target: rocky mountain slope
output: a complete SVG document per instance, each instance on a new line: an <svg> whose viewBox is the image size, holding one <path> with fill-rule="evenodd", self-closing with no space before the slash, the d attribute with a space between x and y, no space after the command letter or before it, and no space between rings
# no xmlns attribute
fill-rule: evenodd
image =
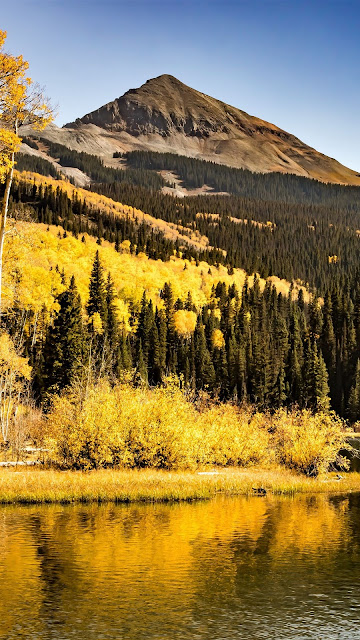
<svg viewBox="0 0 360 640"><path fill-rule="evenodd" d="M276 126L190 88L169 74L149 80L139 88L127 91L124 95L60 129L53 125L46 130L45 136L78 151L84 151L102 156L104 160L110 162L114 151L126 152L136 149L176 153L182 155L199 158L234 167L249 169L256 172L267 172L276 171L309 177L328 182L360 185L360 175L307 145L294 136Z"/></svg>

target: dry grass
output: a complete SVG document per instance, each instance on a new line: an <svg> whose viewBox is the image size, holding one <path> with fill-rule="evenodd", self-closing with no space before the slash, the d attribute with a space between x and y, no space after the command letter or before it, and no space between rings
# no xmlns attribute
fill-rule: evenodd
<svg viewBox="0 0 360 640"><path fill-rule="evenodd" d="M337 479L337 474L331 473L314 479L301 476L281 468L271 469L254 469L248 470L232 468L219 470L215 472L174 472L154 470L99 470L90 472L29 469L22 470L0 469L0 503L52 503L89 502L136 502L187 501L213 498L216 494L233 495L248 495L253 493L253 487L258 488L263 487L271 494L320 493L351 492L360 491L360 473L345 474L341 480Z"/></svg>

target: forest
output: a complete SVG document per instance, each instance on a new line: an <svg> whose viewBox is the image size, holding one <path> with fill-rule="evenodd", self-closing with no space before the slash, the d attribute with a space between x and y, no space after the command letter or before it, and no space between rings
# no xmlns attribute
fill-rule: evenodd
<svg viewBox="0 0 360 640"><path fill-rule="evenodd" d="M65 410L72 412L82 397L79 386L112 404L116 388L130 394L135 407L141 389L165 389L173 384L205 413L210 406L239 407L250 434L247 407L275 423L280 412L290 412L292 424L311 422L310 416L326 416L332 411L353 425L360 419L360 320L359 245L360 213L356 189L327 185L278 174L267 188L269 178L189 159L175 161L170 154L127 153L125 169L110 169L99 159L46 142L49 154L63 166L77 166L91 177L90 189L70 189L63 180L44 180L32 173L17 173L12 185L8 211L14 222L44 227L53 238L54 228L60 241L70 237L84 246L92 239L93 263L80 287L72 272L61 267L60 243L58 264L50 263L57 283L51 294L53 302L34 311L23 299L22 273L10 275L14 292L2 320L11 342L1 348L21 352L16 379L26 381L21 392L31 398L35 411L41 409L49 425L56 425ZM116 254L168 263L175 261L185 270L201 270L202 282L225 267L226 278L217 277L201 301L193 288L175 294L174 279L164 280L154 296L145 285L141 294L134 296L112 272L111 262L104 266L99 252L103 244ZM232 190L232 194L178 198L162 193L163 180L154 170L160 166L176 172L188 187L205 181L216 189ZM100 464L101 453L74 455L81 440L77 429L75 450L66 448L71 432L64 435L62 456L70 465L84 467ZM17 155L17 168L59 178L50 162L34 156ZM317 472L313 460L288 463L307 473ZM288 281L288 289L280 291L268 278L275 275ZM172 447L166 460L134 464L172 466ZM129 461L134 456L134 443L126 450ZM239 268L248 274L239 286ZM253 436L259 444L264 426ZM220 463L222 453L214 454L213 463ZM252 448L247 462L258 458ZM229 425L234 418L229 407ZM117 454L109 454L113 464Z"/></svg>
<svg viewBox="0 0 360 640"><path fill-rule="evenodd" d="M184 227L207 238L209 246L215 249L212 256L208 254L203 258L211 263L225 264L230 268L244 268L248 273L259 272L263 278L273 275L290 280L299 280L320 296L335 281L340 287L348 277L355 278L360 256L360 209L359 188L325 184L297 176L277 174L258 174L170 154L159 154L139 151L126 154L127 162L133 169L118 170L102 167L100 174L87 172L94 177L107 173L106 180L93 180L90 186L91 190L138 209L167 222ZM189 196L184 199L162 193L160 185L154 185L153 176L162 179L153 168L167 168L185 176L184 181L189 187L188 175L196 186L202 186L206 177L205 169L215 176L230 175L234 177L228 189L230 195ZM35 161L29 155L26 161L22 158L19 167L35 171ZM138 182L127 177L129 171L143 172ZM70 151L73 166L81 166L76 160L81 154ZM125 179L114 181L113 175L114 170ZM102 162L94 156L89 156L95 164ZM45 165L41 173L50 175Z"/></svg>

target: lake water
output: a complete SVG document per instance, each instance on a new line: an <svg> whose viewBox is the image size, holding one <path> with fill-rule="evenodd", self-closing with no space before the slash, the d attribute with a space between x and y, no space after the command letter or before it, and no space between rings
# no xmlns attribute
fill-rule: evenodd
<svg viewBox="0 0 360 640"><path fill-rule="evenodd" d="M231 640L289 639L360 640L360 495L300 496L293 498L220 498L210 502L185 504L76 506L0 507L0 637L9 640L103 640L178 640L182 639Z"/></svg>

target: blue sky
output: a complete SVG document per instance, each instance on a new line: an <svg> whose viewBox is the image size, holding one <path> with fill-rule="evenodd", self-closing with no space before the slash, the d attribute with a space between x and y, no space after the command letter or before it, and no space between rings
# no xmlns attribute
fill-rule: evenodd
<svg viewBox="0 0 360 640"><path fill-rule="evenodd" d="M66 123L121 95L130 88L139 86L149 78L168 73L197 89L274 123L296 135L313 147L355 169L360 171L360 1L336 0L317 1L229 0L97 0L17 0L15 7L1 0L0 28L8 31L7 49L13 53L22 53L29 62L32 78L46 87L47 93L58 106L57 124Z"/></svg>

